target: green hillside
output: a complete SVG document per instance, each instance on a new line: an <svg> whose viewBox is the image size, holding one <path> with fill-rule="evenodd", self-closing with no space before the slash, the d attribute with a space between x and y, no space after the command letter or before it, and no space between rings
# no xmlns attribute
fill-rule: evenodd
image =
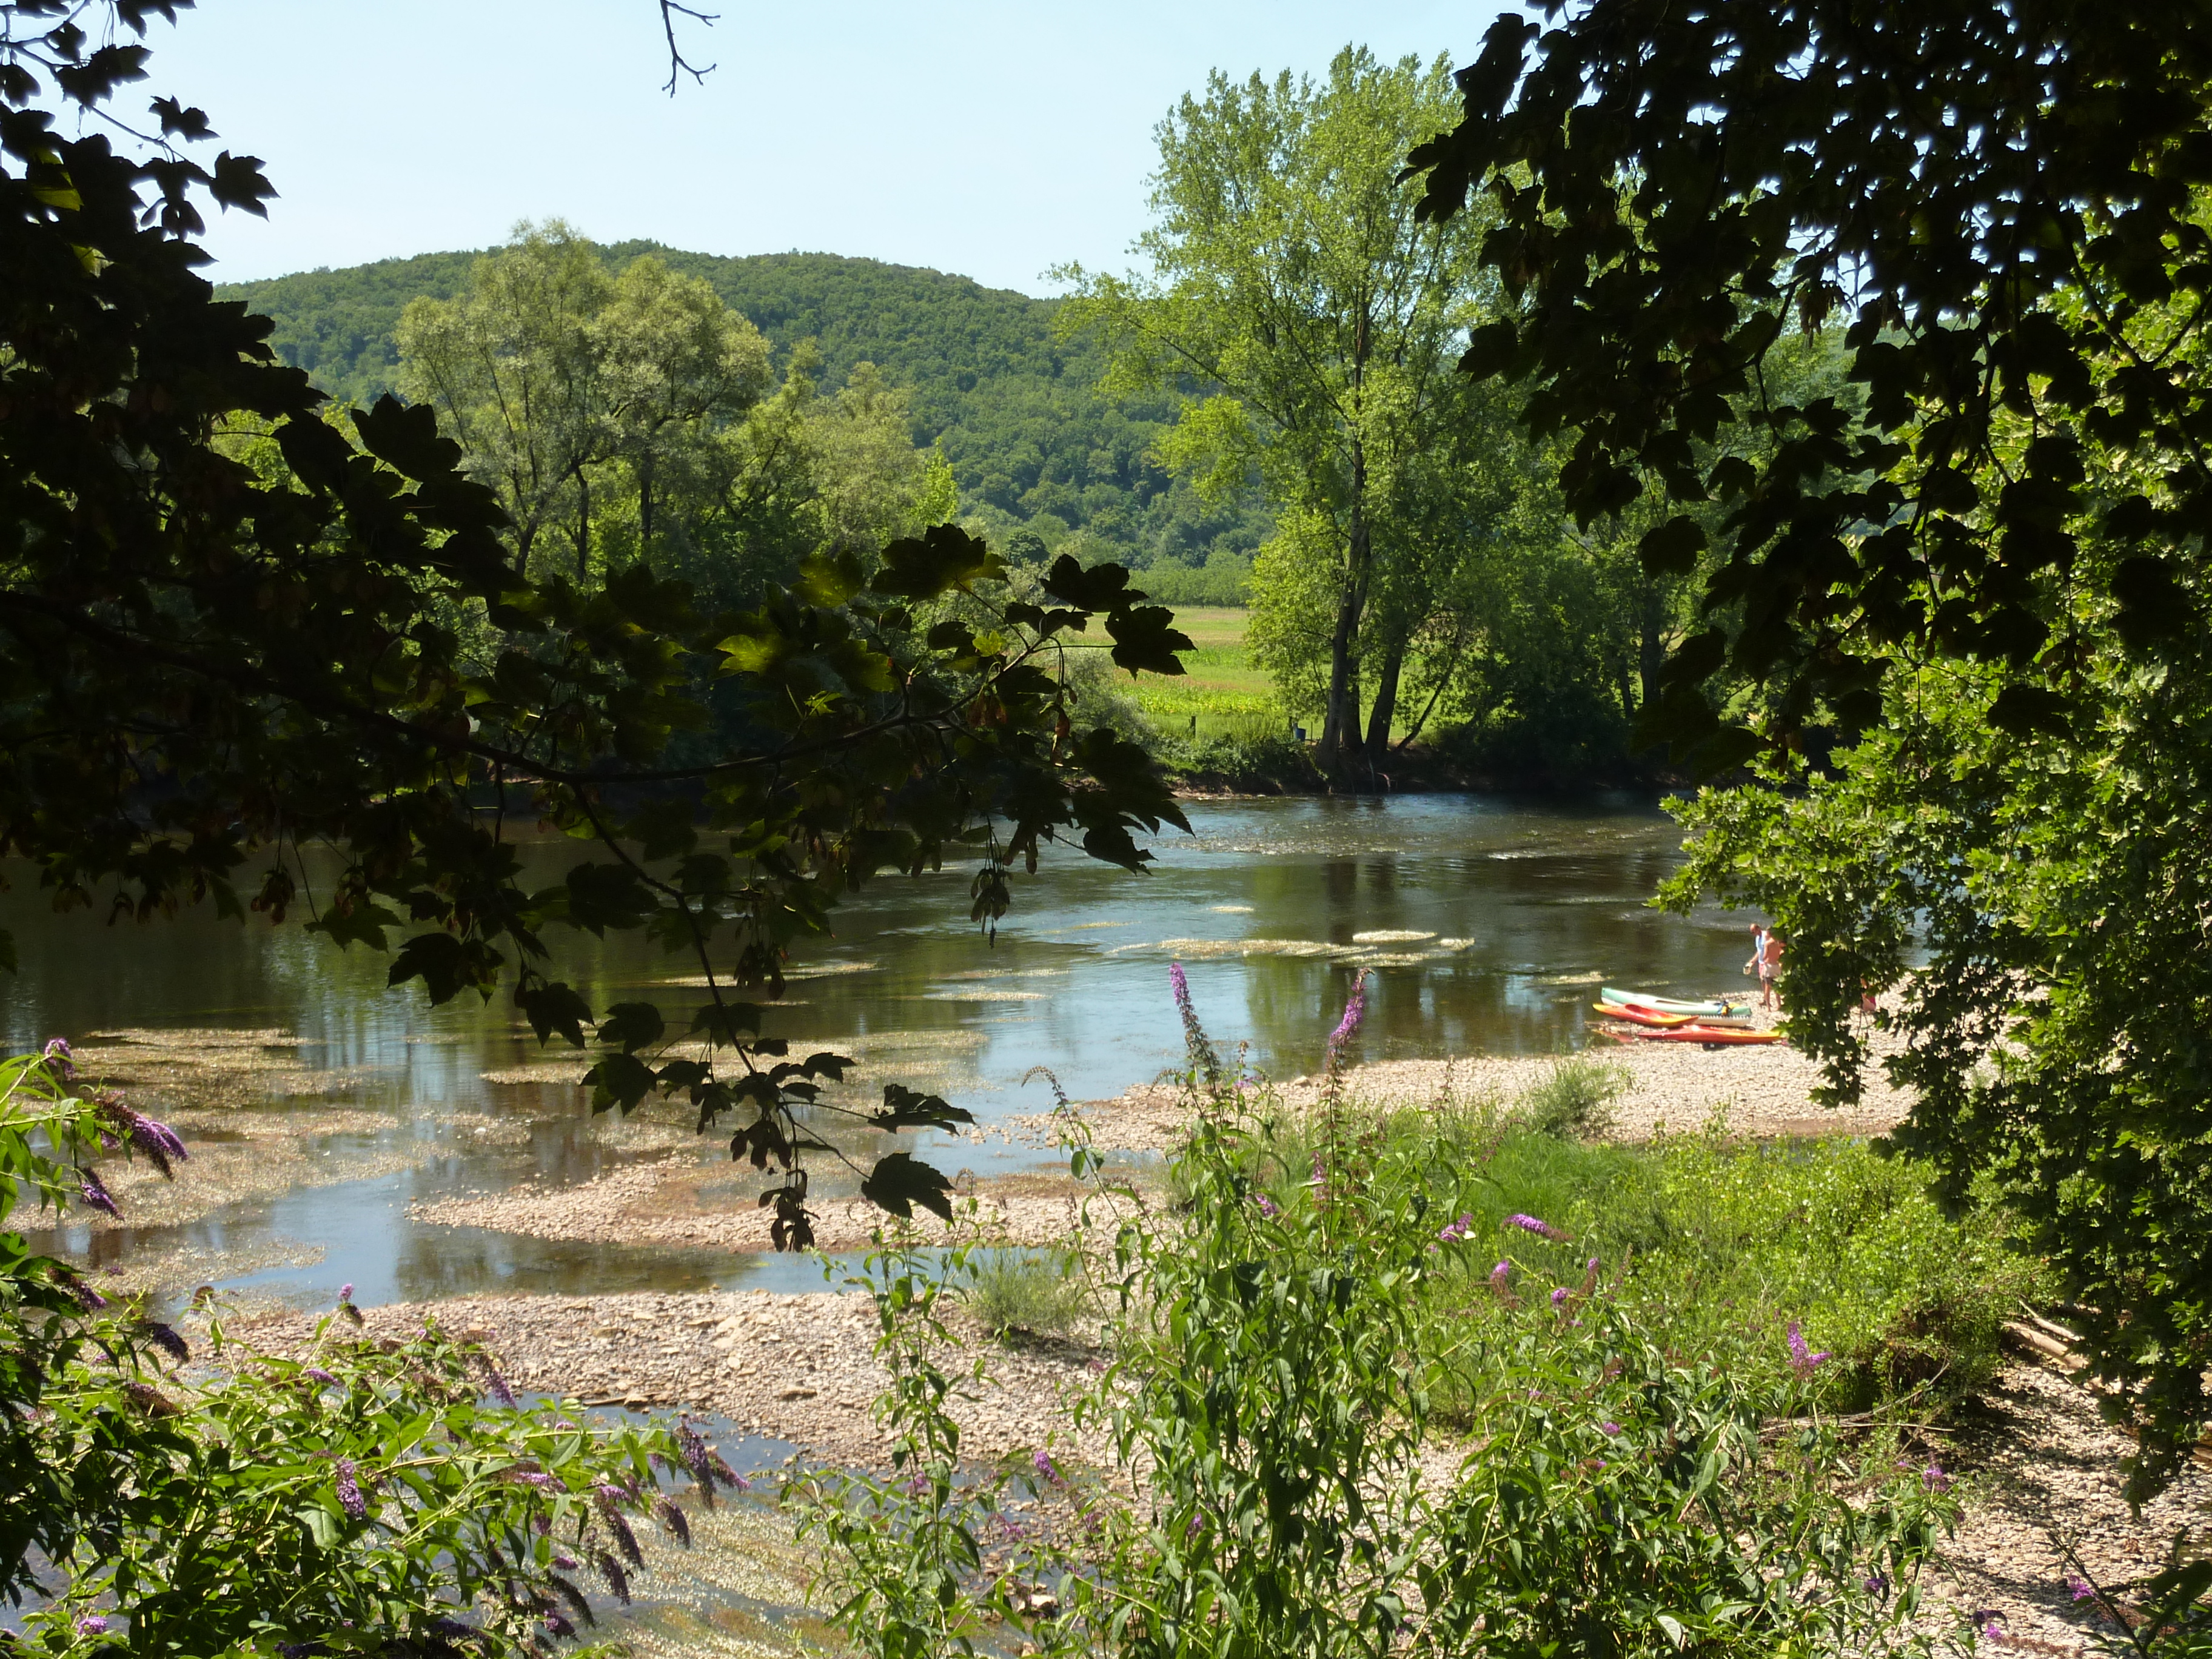
<svg viewBox="0 0 2212 1659"><path fill-rule="evenodd" d="M1098 556L1200 566L1217 550L1231 566L1266 534L1259 504L1210 511L1148 458L1156 435L1174 411L1170 398L1108 404L1095 391L1102 361L1088 343L1054 340L1051 302L937 271L809 252L726 258L634 240L605 248L616 267L652 252L674 269L704 278L783 355L803 338L816 341L833 388L857 362L872 361L910 390L916 442L941 446L961 485L963 509L1006 530L1028 528L1050 546L1080 531ZM449 299L465 285L473 252L442 252L222 286L221 292L273 319L276 349L338 398L363 402L394 387L398 370L393 337L400 311L418 295Z"/></svg>

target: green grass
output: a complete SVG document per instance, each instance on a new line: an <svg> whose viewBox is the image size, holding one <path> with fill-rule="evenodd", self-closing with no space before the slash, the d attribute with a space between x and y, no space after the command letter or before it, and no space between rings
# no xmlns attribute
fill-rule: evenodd
<svg viewBox="0 0 2212 1659"><path fill-rule="evenodd" d="M1176 609L1175 625L1190 636L1198 649L1183 656L1187 673L1180 677L1142 676L1133 689L1134 701L1149 720L1164 734L1188 738L1228 737L1247 741L1287 732L1291 722L1278 700L1271 678L1252 665L1244 640L1249 612L1241 608L1189 606Z"/></svg>
<svg viewBox="0 0 2212 1659"><path fill-rule="evenodd" d="M969 1261L970 1278L963 1292L971 1310L994 1336L1018 1330L1044 1335L1061 1335L1070 1330L1084 1311L1085 1285L1081 1270L1060 1251L999 1249L977 1252Z"/></svg>
<svg viewBox="0 0 2212 1659"><path fill-rule="evenodd" d="M1778 1375L1790 1369L1789 1328L1796 1322L1808 1348L1832 1355L1815 1372L1832 1407L1854 1411L1906 1401L1929 1412L1995 1376L2002 1322L2045 1289L2039 1267L2008 1248L2002 1214L1983 1205L1948 1218L1929 1194L1926 1170L1850 1139L1756 1142L1701 1134L1636 1148L1577 1139L1601 1122L1614 1081L1589 1062L1571 1062L1518 1102L1445 1100L1358 1112L1344 1121L1340 1163L1439 1229L1467 1217L1464 1240L1440 1240L1429 1296L1440 1346L1469 1310L1495 1301L1489 1276L1503 1259L1513 1292L1526 1303L1581 1284L1592 1257L1608 1283L1625 1271L1621 1291L1674 1347ZM1254 1176L1284 1206L1310 1202L1313 1160L1327 1130L1318 1118L1278 1123L1255 1152ZM1512 1215L1534 1216L1567 1237L1553 1242L1509 1224Z"/></svg>

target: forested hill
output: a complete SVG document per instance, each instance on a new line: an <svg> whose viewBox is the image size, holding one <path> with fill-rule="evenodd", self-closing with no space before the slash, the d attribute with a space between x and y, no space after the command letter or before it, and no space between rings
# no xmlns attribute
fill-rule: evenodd
<svg viewBox="0 0 2212 1659"><path fill-rule="evenodd" d="M1258 507L1211 512L1148 458L1156 435L1173 410L1167 398L1109 404L1094 390L1103 360L1090 343L1054 339L1051 302L941 272L813 252L721 258L635 241L607 246L604 254L617 269L645 252L707 281L771 342L781 362L799 340L815 340L832 387L860 361L871 361L910 390L916 442L941 445L961 486L963 509L1008 527L1030 527L1053 546L1074 530L1134 562L1204 563L1210 551L1247 553L1266 532ZM465 288L474 252L434 253L221 287L222 297L242 299L276 324L271 340L284 360L307 369L319 386L344 399L363 403L397 385L396 325L406 302L422 295L448 299Z"/></svg>

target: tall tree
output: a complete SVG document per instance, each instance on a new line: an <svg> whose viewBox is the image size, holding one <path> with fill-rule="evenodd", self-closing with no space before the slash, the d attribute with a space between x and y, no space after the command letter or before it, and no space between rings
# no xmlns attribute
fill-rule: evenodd
<svg viewBox="0 0 2212 1659"><path fill-rule="evenodd" d="M1206 475L1220 494L1238 487L1254 468L1310 554L1323 559L1329 617L1321 744L1325 763L1342 774L1362 759L1358 686L1366 665L1379 695L1373 731L1389 732L1406 639L1386 636L1380 661L1362 665L1362 627L1386 562L1396 556L1388 513L1403 472L1464 418L1469 388L1452 371L1470 327L1486 316L1474 257L1481 228L1473 216L1424 220L1399 176L1406 149L1444 126L1455 106L1445 61L1379 64L1363 48L1337 53L1325 80L1210 77L1204 100L1187 97L1158 131L1161 163L1151 199L1156 222L1138 241L1155 274L1113 277L1067 270L1078 289L1061 315L1065 328L1100 330L1115 356L1109 385L1125 389L1171 383L1219 390L1188 404L1161 449L1180 470Z"/></svg>
<svg viewBox="0 0 2212 1659"><path fill-rule="evenodd" d="M1688 572L1708 537L1699 507L1724 503L1698 629L1675 646L1648 729L1708 769L1764 755L1771 776L1807 793L1710 793L1688 816L1702 834L1680 902L1699 884L1772 906L1795 939L1786 999L1796 1038L1827 1060L1835 1091L1852 1095L1866 1050L1850 1019L1863 986L1901 982L1907 1051L1892 1070L1919 1091L1903 1141L1930 1156L1954 1188L1992 1176L2069 1284L2112 1407L2142 1431L2137 1491L2167 1470L2212 1411L2212 1203L2206 1197L2204 1011L2212 1002L2202 805L2212 784L2203 720L2212 690L2202 621L2212 596L2212 364L2201 343L2212 289L2212 36L2197 6L2083 0L1590 0L1546 32L1505 17L1461 78L1462 122L1413 155L1440 217L1480 196L1498 221L1484 252L1528 307L1479 331L1467 366L1525 380L1532 420L1574 443L1562 480L1572 510L1592 520L1658 486L1680 510L1641 540L1649 568ZM1767 371L1789 320L1841 322L1858 399L1775 396ZM1702 688L1723 671L1759 687L1758 727L1713 706ZM1822 724L1864 743L1818 774L1797 753ZM1700 447L1732 426L1763 437L1702 460Z"/></svg>
<svg viewBox="0 0 2212 1659"><path fill-rule="evenodd" d="M469 471L491 486L510 521L517 568L527 573L549 529L566 532L579 580L589 576L592 471L613 456L617 439L603 381L597 323L611 294L609 275L589 242L557 219L541 227L519 226L512 244L477 261L466 295L449 302L417 299L404 312L398 331L405 395L437 410L441 422L461 444Z"/></svg>
<svg viewBox="0 0 2212 1659"><path fill-rule="evenodd" d="M614 279L604 308L592 322L605 403L615 435L611 451L627 467L635 488L640 546L649 550L654 544L658 484L671 468L681 469L714 429L741 416L766 393L771 379L767 342L746 319L729 309L704 279L672 273L659 259L648 254L633 261Z"/></svg>

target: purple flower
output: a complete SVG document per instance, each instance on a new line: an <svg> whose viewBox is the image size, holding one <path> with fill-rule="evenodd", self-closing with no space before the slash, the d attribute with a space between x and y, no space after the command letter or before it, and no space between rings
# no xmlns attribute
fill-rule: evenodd
<svg viewBox="0 0 2212 1659"><path fill-rule="evenodd" d="M564 1615L556 1610L549 1610L543 1616L543 1626L548 1633L558 1638L565 1638L572 1636L575 1633L574 1626Z"/></svg>
<svg viewBox="0 0 2212 1659"><path fill-rule="evenodd" d="M79 1635L94 1636L106 1633L110 1624L106 1617L94 1613L78 1616L74 1626ZM60 1043L61 1039L55 1039L55 1043ZM66 1044L62 1044L65 1054ZM53 1045L49 1044L50 1052Z"/></svg>
<svg viewBox="0 0 2212 1659"><path fill-rule="evenodd" d="M556 1568L566 1571L574 1571L580 1564L573 1558L563 1553L556 1552L552 1559L552 1565Z"/></svg>
<svg viewBox="0 0 2212 1659"><path fill-rule="evenodd" d="M1048 1481L1057 1484L1061 1478L1052 1460L1046 1451L1040 1449L1034 1454L1033 1465L1038 1474Z"/></svg>
<svg viewBox="0 0 2212 1659"><path fill-rule="evenodd" d="M653 1507L654 1514L665 1528L688 1547L691 1540L688 1520L678 1507L665 1497L656 1499Z"/></svg>
<svg viewBox="0 0 2212 1659"><path fill-rule="evenodd" d="M79 1170L81 1200L88 1206L100 1211L112 1217L119 1218L119 1211L112 1195L105 1187L96 1170L87 1168Z"/></svg>
<svg viewBox="0 0 2212 1659"><path fill-rule="evenodd" d="M1608 1420L1600 1425L1601 1431L1609 1437L1617 1437L1623 1432L1622 1425L1616 1422Z"/></svg>
<svg viewBox="0 0 2212 1659"><path fill-rule="evenodd" d="M1253 1197L1265 1218L1273 1219L1280 1214L1279 1207L1264 1193L1255 1193Z"/></svg>
<svg viewBox="0 0 2212 1659"><path fill-rule="evenodd" d="M103 1141L125 1139L146 1157L166 1178L173 1176L172 1163L189 1161L189 1155L180 1139L167 1126L137 1113L123 1103L118 1095L102 1095L95 1103L96 1115L103 1126Z"/></svg>
<svg viewBox="0 0 2212 1659"><path fill-rule="evenodd" d="M1328 1047L1333 1055L1340 1054L1357 1032L1363 1019L1365 1008L1365 988L1367 972L1363 969L1358 973L1339 1025L1328 1038Z"/></svg>
<svg viewBox="0 0 2212 1659"><path fill-rule="evenodd" d="M366 1503L356 1480L357 1467L352 1459L341 1457L337 1462L335 1481L337 1493L342 1507L349 1516L357 1520L366 1516Z"/></svg>
<svg viewBox="0 0 2212 1659"><path fill-rule="evenodd" d="M1179 1012L1187 1013L1191 1011L1192 1005L1186 971L1179 961L1170 963L1170 975L1174 999Z"/></svg>
<svg viewBox="0 0 2212 1659"><path fill-rule="evenodd" d="M1563 1307L1567 1299L1568 1292L1565 1285L1553 1288L1550 1297L1551 1305L1556 1310Z"/></svg>
<svg viewBox="0 0 2212 1659"><path fill-rule="evenodd" d="M2076 1603L2095 1597L2096 1592L2093 1586L2077 1575L2070 1574L2066 1576L2065 1583L2073 1601Z"/></svg>
<svg viewBox="0 0 2212 1659"><path fill-rule="evenodd" d="M337 1301L340 1305L349 1304L353 1301L354 1284L349 1281L343 1285L338 1293Z"/></svg>
<svg viewBox="0 0 2212 1659"><path fill-rule="evenodd" d="M1921 1479L1923 1487L1932 1492L1942 1493L1948 1491L1952 1483L1950 1478L1938 1464L1931 1462L1922 1473Z"/></svg>
<svg viewBox="0 0 2212 1659"><path fill-rule="evenodd" d="M642 1566L641 1552L633 1531L616 1503L623 1495L619 1488L602 1484L593 1489L598 1510L613 1534L623 1558L634 1566Z"/></svg>
<svg viewBox="0 0 2212 1659"><path fill-rule="evenodd" d="M58 1036L48 1040L42 1051L42 1057L62 1079L66 1080L74 1075L73 1050L66 1039ZM106 1628L103 1621L100 1628Z"/></svg>
<svg viewBox="0 0 2212 1659"><path fill-rule="evenodd" d="M1531 1215L1516 1212L1505 1218L1502 1224L1518 1229L1554 1242L1566 1242L1571 1236Z"/></svg>
<svg viewBox="0 0 2212 1659"><path fill-rule="evenodd" d="M1790 1355L1790 1365L1794 1373L1801 1378L1809 1376L1815 1369L1832 1357L1829 1351L1811 1352L1802 1336L1798 1321L1790 1321L1787 1332L1787 1341Z"/></svg>
<svg viewBox="0 0 2212 1659"><path fill-rule="evenodd" d="M1441 1230L1437 1237L1440 1241L1450 1243L1462 1242L1469 1234L1474 1218L1471 1215L1464 1214Z"/></svg>
<svg viewBox="0 0 2212 1659"><path fill-rule="evenodd" d="M593 1552L594 1564L620 1601L625 1606L629 1605L631 1600L627 1577L621 1565L604 1550Z"/></svg>
<svg viewBox="0 0 2212 1659"><path fill-rule="evenodd" d="M86 1311L96 1311L109 1306L108 1299L90 1286L70 1276L63 1279L64 1287Z"/></svg>
<svg viewBox="0 0 2212 1659"><path fill-rule="evenodd" d="M188 1363L191 1357L189 1347L182 1337L169 1324L147 1320L142 1328L150 1341L167 1353L178 1364Z"/></svg>
<svg viewBox="0 0 2212 1659"><path fill-rule="evenodd" d="M509 1409L516 1409L518 1402L509 1385L495 1365L487 1358L483 1362L489 1389L494 1398L503 1407Z"/></svg>
<svg viewBox="0 0 2212 1659"><path fill-rule="evenodd" d="M1870 1594L1886 1596L1888 1588L1887 1581L1885 1576L1878 1571L1869 1576L1863 1582L1863 1588Z"/></svg>

